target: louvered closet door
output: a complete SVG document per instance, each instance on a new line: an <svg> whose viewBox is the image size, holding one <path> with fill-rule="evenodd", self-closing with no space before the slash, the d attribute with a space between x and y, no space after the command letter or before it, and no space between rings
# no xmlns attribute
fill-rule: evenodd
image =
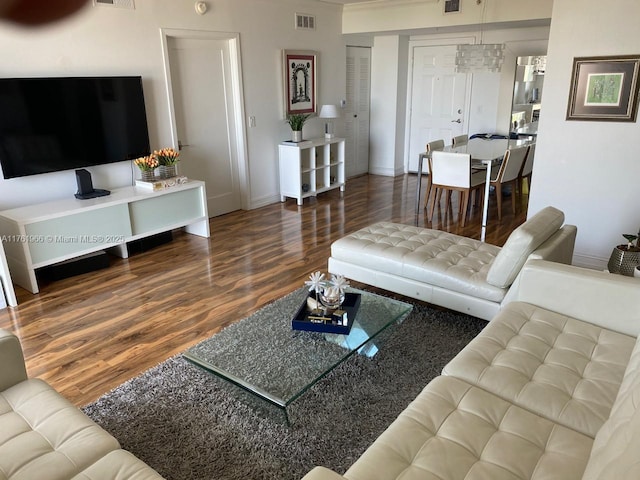
<svg viewBox="0 0 640 480"><path fill-rule="evenodd" d="M369 169L369 136L370 114L370 86L371 64L371 49L367 47L347 47L346 70L346 96L347 103L344 113L345 137L345 164L347 178L367 173Z"/></svg>

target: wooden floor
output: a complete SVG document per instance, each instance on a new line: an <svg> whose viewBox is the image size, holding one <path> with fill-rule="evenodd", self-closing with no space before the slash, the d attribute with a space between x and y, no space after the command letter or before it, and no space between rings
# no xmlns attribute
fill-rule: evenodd
<svg viewBox="0 0 640 480"><path fill-rule="evenodd" d="M338 191L327 192L316 199L307 199L301 208L292 200L249 211L240 211L210 219L211 238L207 239L175 231L173 241L126 259L112 258L110 268L63 280L41 284L41 291L37 296L17 287L19 306L0 311L0 326L19 335L24 349L29 375L43 378L77 406L88 403L130 378L174 355L281 296L301 286L312 271L326 271L331 242L366 225L383 220L425 226L479 239L481 219L480 208L473 210L467 226L463 228L457 223L457 215L436 210L432 224L427 224L423 211L415 212L416 175L409 174L395 178L367 175L349 180L343 197ZM510 202L506 202L502 222L498 223L494 197L491 201L487 242L502 245L511 231L525 220L527 198L525 194L515 217L511 212Z"/></svg>

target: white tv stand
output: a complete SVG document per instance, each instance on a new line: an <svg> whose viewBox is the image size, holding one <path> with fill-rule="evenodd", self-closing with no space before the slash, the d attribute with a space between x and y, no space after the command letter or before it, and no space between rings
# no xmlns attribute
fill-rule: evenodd
<svg viewBox="0 0 640 480"><path fill-rule="evenodd" d="M39 291L35 273L35 269L108 248L123 259L128 256L125 243L184 226L187 232L204 237L210 236L205 187L202 181L190 180L186 183L157 191L130 186L112 190L111 195L85 200L71 198L7 210L0 212L0 232L10 274L15 283L35 294ZM11 293L15 303L15 295L12 287L6 296L11 306ZM11 279L3 278L5 287L11 284Z"/></svg>

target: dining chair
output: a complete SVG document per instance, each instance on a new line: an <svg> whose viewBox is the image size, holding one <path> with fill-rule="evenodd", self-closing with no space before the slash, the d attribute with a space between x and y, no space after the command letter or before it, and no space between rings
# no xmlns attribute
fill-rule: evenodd
<svg viewBox="0 0 640 480"><path fill-rule="evenodd" d="M433 152L434 151L443 149L445 145L444 140L440 139L438 140L434 140L426 144L427 161L429 172L427 178L427 182L425 198L424 207L426 210L431 188L431 163L430 158Z"/></svg>
<svg viewBox="0 0 640 480"><path fill-rule="evenodd" d="M527 178L527 186L528 192L530 192L532 171L535 153L536 144L535 142L529 145L529 150L526 157L521 170L518 176L518 183L519 195L523 194L524 179Z"/></svg>
<svg viewBox="0 0 640 480"><path fill-rule="evenodd" d="M451 206L451 192L458 191L460 196L459 209L459 215L461 215L461 225L465 226L471 193L476 190L480 190L485 183L485 172L472 173L471 164L471 155L467 154L439 151L434 151L431 157L431 206L428 218L429 222L433 217L436 203L439 203L438 191L446 191L445 215Z"/></svg>
<svg viewBox="0 0 640 480"><path fill-rule="evenodd" d="M452 139L452 143L453 147L467 144L469 139L467 134L463 135L454 136Z"/></svg>
<svg viewBox="0 0 640 480"><path fill-rule="evenodd" d="M512 208L514 215L516 212L516 191L519 175L522 169L529 150L529 145L513 148L506 151L499 169L492 177L490 184L495 187L495 193L497 201L498 217L500 221L502 217L502 189L504 185L511 185L511 191Z"/></svg>

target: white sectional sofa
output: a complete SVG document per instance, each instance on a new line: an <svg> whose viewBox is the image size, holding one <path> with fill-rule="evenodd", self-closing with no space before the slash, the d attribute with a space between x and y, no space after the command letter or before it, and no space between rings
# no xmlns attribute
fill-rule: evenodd
<svg viewBox="0 0 640 480"><path fill-rule="evenodd" d="M528 259L541 259L571 264L577 229L572 225L564 225L564 213L552 207L546 207L513 231L502 248L494 245L442 231L382 221L333 242L327 269L334 274L340 274L351 279L487 320L491 319L510 299L509 291L521 268Z"/></svg>
<svg viewBox="0 0 640 480"><path fill-rule="evenodd" d="M436 480L497 480L532 479L635 480L640 478L640 343L640 280L632 278L539 260L531 260L523 267L514 297L472 342L462 350L387 429L342 476L323 467L315 467L303 480Z"/></svg>
<svg viewBox="0 0 640 480"><path fill-rule="evenodd" d="M38 379L28 379L21 346L17 337L5 330L0 329L0 480L162 480L159 474L129 452L121 449L117 440L105 431L43 381Z"/></svg>

